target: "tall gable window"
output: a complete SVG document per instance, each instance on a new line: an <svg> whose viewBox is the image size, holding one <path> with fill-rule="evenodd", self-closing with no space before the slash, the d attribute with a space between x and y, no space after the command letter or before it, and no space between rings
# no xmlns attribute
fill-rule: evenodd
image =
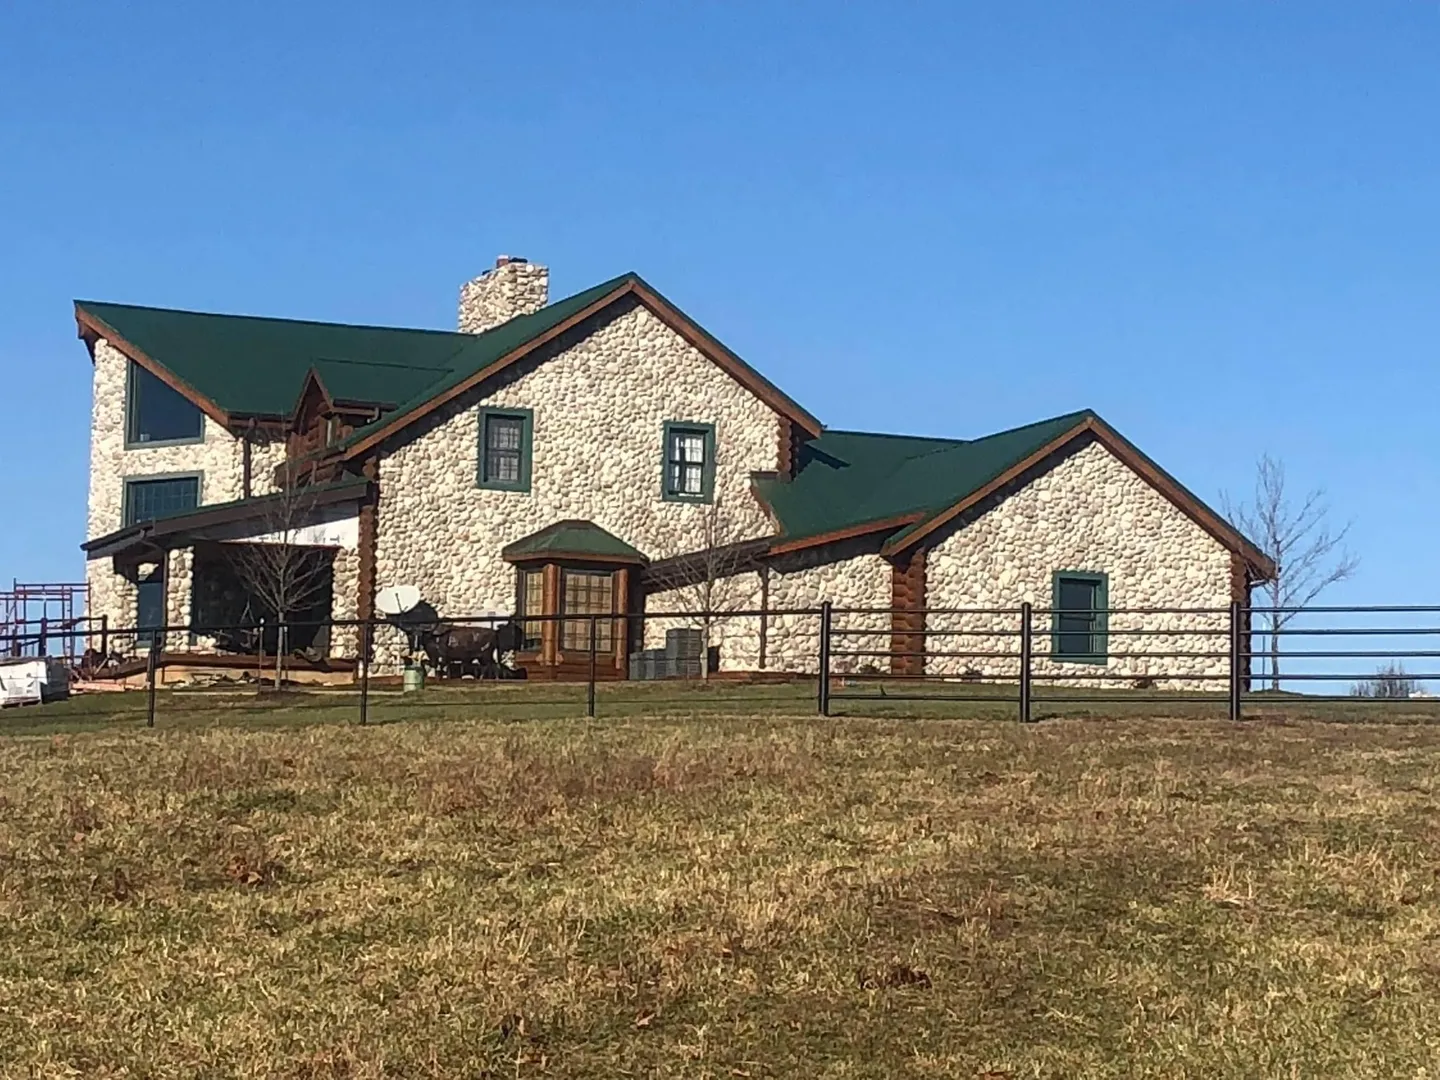
<svg viewBox="0 0 1440 1080"><path fill-rule="evenodd" d="M533 411L528 409L502 409L482 408L479 413L479 457L477 483L482 488L518 491L530 491L533 427Z"/></svg>
<svg viewBox="0 0 1440 1080"><path fill-rule="evenodd" d="M203 439L203 414L197 406L143 367L130 360L128 367L126 403L126 447L197 442Z"/></svg>
<svg viewBox="0 0 1440 1080"><path fill-rule="evenodd" d="M123 526L128 526L144 521L167 517L194 509L199 505L200 479L198 475L129 480L125 483L123 503Z"/></svg>
<svg viewBox="0 0 1440 1080"><path fill-rule="evenodd" d="M1056 661L1104 664L1108 658L1108 578L1105 574L1079 571L1061 571L1054 574L1052 609L1052 643L1051 658Z"/></svg>
<svg viewBox="0 0 1440 1080"><path fill-rule="evenodd" d="M662 494L664 499L674 501L709 502L713 496L715 452L715 429L713 424L666 421L663 429L664 449L664 474Z"/></svg>

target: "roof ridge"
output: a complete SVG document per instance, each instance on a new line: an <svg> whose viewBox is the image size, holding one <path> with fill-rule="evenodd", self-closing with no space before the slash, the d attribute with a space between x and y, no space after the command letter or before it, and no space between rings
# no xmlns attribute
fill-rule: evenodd
<svg viewBox="0 0 1440 1080"><path fill-rule="evenodd" d="M450 368L444 367L433 367L425 365L408 365L385 361L360 360L342 357L320 355L312 358L312 367L314 363L343 364L358 366L387 368L406 371L433 371L441 373L448 372Z"/></svg>

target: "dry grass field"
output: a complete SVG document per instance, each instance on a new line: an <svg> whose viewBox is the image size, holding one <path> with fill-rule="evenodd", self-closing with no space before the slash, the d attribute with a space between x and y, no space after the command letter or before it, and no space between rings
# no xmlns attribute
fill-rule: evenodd
<svg viewBox="0 0 1440 1080"><path fill-rule="evenodd" d="M1264 720L1236 726L1205 719L904 720L660 707L591 722L567 714L502 721L471 701L362 728L320 709L287 717L285 707L166 701L156 730L139 728L128 696L17 714L0 741L0 1075L20 1077L1043 1077L1440 1077L1440 725Z"/></svg>

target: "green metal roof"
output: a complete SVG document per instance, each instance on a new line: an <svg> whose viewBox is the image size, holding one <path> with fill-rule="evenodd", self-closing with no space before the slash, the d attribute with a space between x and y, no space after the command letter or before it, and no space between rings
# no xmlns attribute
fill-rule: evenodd
<svg viewBox="0 0 1440 1080"><path fill-rule="evenodd" d="M597 559L643 563L647 560L643 553L589 520L570 519L557 522L506 546L502 551L502 557L511 560L538 558L549 556L578 555Z"/></svg>
<svg viewBox="0 0 1440 1080"><path fill-rule="evenodd" d="M422 392L448 375L449 368L331 359L317 359L312 366L327 392L338 402L373 404L392 407Z"/></svg>
<svg viewBox="0 0 1440 1080"><path fill-rule="evenodd" d="M330 394L342 400L397 406L402 415L558 324L636 276L628 273L524 316L516 317L482 334L368 326L205 313L79 300L75 306L174 374L188 386L232 415L290 416L308 371L315 367Z"/></svg>
<svg viewBox="0 0 1440 1080"><path fill-rule="evenodd" d="M970 441L838 431L828 431L802 448L796 477L788 482L773 478L756 479L757 490L777 515L785 541L806 538L915 513L930 517L955 504L1093 414L1084 410Z"/></svg>
<svg viewBox="0 0 1440 1080"><path fill-rule="evenodd" d="M369 380L377 383L382 373L388 374L386 395L403 401L416 394L415 382L426 373L445 372L458 353L478 339L474 336L451 332L376 327L204 313L77 300L76 306L176 375L185 384L232 415L290 416L309 368L323 361L347 361L354 365L373 365Z"/></svg>

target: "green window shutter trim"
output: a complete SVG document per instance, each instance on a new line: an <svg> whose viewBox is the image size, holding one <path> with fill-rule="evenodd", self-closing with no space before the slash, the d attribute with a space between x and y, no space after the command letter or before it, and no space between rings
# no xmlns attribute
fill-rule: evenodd
<svg viewBox="0 0 1440 1080"><path fill-rule="evenodd" d="M712 423L667 420L663 423L661 454L661 496L663 501L693 503L709 503L713 501L715 470L716 426ZM676 432L701 434L704 440L704 460L702 469L701 494L697 497L671 491L669 473L672 436Z"/></svg>
<svg viewBox="0 0 1440 1080"><path fill-rule="evenodd" d="M1055 662L1068 663L1083 663L1105 665L1108 661L1108 574L1100 572L1062 570L1054 572L1052 579L1051 626L1051 642L1050 659ZM1087 655L1061 654L1060 647L1059 617L1061 610L1061 581L1081 582L1094 586L1094 606L1096 610L1091 631L1091 649Z"/></svg>
<svg viewBox="0 0 1440 1080"><path fill-rule="evenodd" d="M505 408L489 406L478 409L477 435L476 486L481 489L526 492L531 490L533 446L533 408ZM508 419L520 419L522 424L518 477L514 482L488 479L485 474L487 446L487 423L491 418Z"/></svg>

